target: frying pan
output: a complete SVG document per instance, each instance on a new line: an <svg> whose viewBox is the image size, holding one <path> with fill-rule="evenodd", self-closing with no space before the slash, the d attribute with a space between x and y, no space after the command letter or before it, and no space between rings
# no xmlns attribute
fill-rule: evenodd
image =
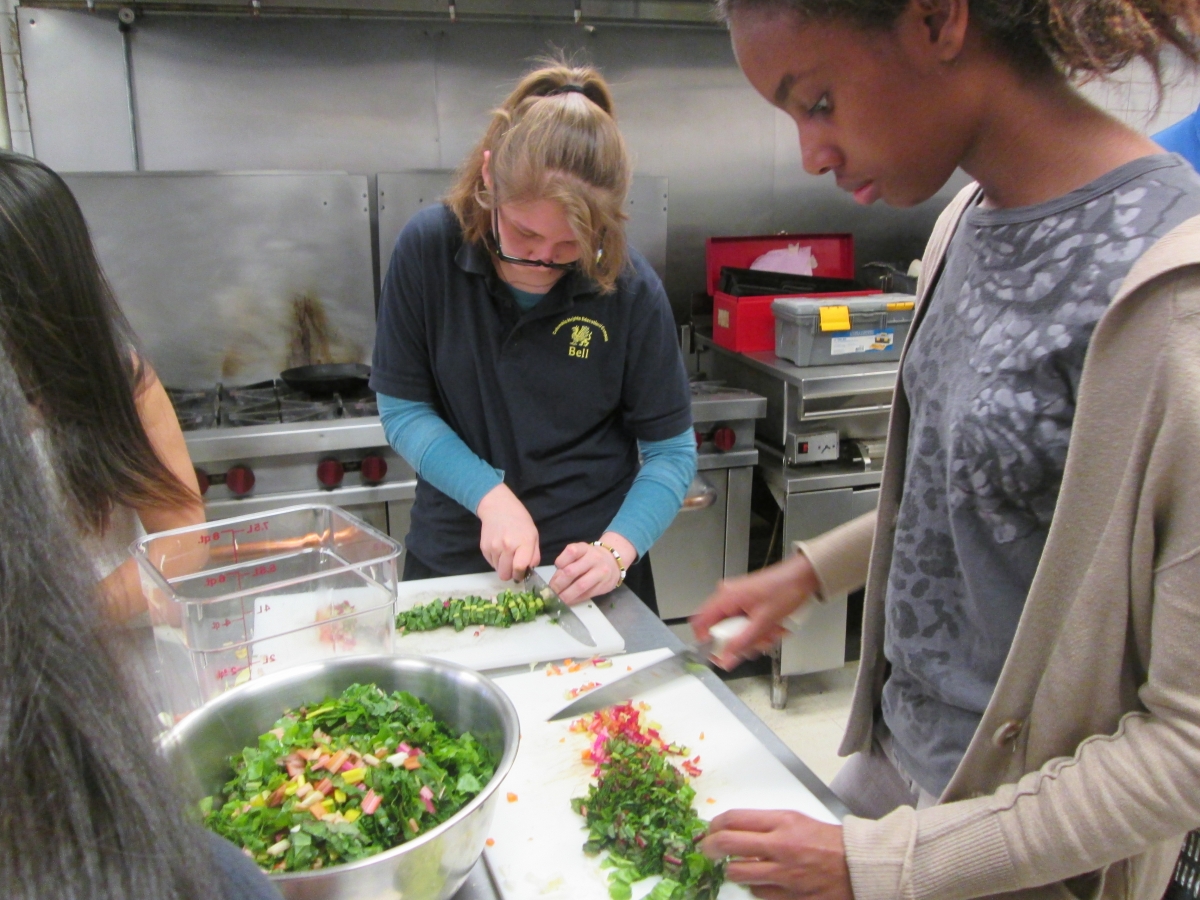
<svg viewBox="0 0 1200 900"><path fill-rule="evenodd" d="M342 364L319 364L303 366L287 369L280 373L281 379L291 388L316 396L329 396L335 393L354 393L367 387L371 367L360 363L344 363Z"/></svg>

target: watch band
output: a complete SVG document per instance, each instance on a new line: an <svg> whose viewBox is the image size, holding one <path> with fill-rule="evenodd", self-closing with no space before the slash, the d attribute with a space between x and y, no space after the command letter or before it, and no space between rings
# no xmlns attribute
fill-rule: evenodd
<svg viewBox="0 0 1200 900"><path fill-rule="evenodd" d="M619 574L618 587L623 584L626 576L626 567L619 552L611 546L599 540L592 541L592 545L606 550L612 555L618 566Z"/></svg>

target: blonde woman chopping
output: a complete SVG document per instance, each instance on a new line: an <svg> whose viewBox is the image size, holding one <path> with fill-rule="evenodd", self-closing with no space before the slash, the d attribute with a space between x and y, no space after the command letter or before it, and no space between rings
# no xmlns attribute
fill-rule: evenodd
<svg viewBox="0 0 1200 900"><path fill-rule="evenodd" d="M389 441L419 474L405 565L405 579L495 570L503 580L550 559L558 570L550 582L566 603L579 602L625 583L653 609L656 605L647 551L674 518L695 469L689 388L665 291L645 259L625 242L623 207L631 176L629 156L616 125L610 91L595 69L554 64L528 74L493 115L489 128L462 166L445 204L425 209L401 233L384 279L371 381Z"/></svg>

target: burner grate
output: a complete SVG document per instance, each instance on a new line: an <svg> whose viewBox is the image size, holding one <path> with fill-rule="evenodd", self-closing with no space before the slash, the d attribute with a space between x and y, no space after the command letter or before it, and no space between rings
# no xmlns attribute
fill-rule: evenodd
<svg viewBox="0 0 1200 900"><path fill-rule="evenodd" d="M244 427L271 424L292 423L375 416L378 412L374 393L368 390L345 396L335 394L330 397L315 397L289 387L281 381L276 380L238 386L217 385L211 388L166 388L183 431L190 431L218 427Z"/></svg>

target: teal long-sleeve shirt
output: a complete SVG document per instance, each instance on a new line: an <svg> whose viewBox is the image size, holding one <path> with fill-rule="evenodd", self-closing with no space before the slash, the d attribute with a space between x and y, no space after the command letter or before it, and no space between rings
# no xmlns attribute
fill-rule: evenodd
<svg viewBox="0 0 1200 900"><path fill-rule="evenodd" d="M404 400L379 393L378 404L382 423L390 445L411 465L422 478L473 513L485 495L503 481L503 472L493 467L474 453L439 415L430 403ZM607 530L615 532L629 540L640 559L668 527L678 511L695 472L695 441L690 429L679 436L660 441L638 441L638 449L643 461L630 489Z"/></svg>

